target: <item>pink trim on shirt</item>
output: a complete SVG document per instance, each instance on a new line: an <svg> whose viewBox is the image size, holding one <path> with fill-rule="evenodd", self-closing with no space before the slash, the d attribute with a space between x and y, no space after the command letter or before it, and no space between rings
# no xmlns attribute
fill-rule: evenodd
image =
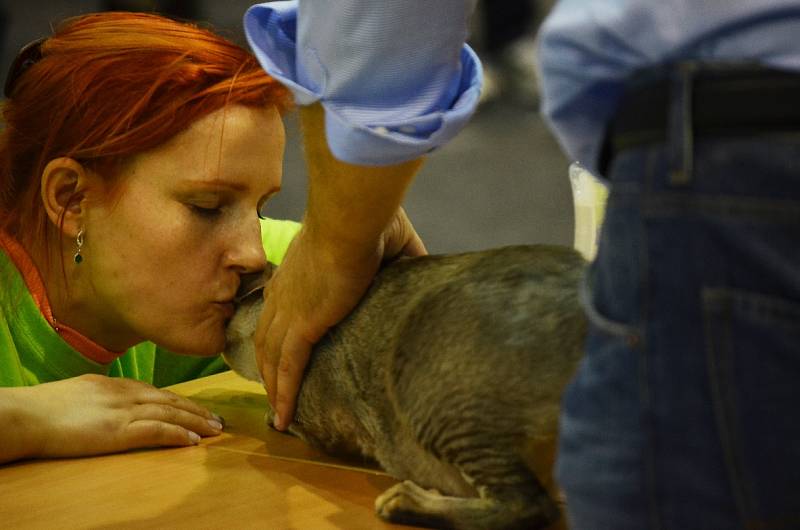
<svg viewBox="0 0 800 530"><path fill-rule="evenodd" d="M3 231L0 231L0 245L20 272L31 295L42 314L54 330L72 347L85 357L100 364L108 364L126 352L115 353L109 350L93 341L76 330L57 321L53 314L42 278L36 266L27 252L17 240Z"/></svg>

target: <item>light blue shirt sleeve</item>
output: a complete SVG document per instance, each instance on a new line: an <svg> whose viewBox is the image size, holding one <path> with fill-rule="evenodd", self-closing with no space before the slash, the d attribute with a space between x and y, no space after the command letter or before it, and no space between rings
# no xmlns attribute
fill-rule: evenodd
<svg viewBox="0 0 800 530"><path fill-rule="evenodd" d="M463 128L477 107L482 80L482 69L475 53L465 44L468 22L476 0L298 0L253 5L245 14L244 27L248 41L263 68L290 89L299 106L320 101L325 109L327 140L333 155L344 161L362 165L387 165L414 159L448 142Z"/></svg>
<svg viewBox="0 0 800 530"><path fill-rule="evenodd" d="M560 0L541 27L538 39L539 72L542 86L542 112L566 153L596 174L600 147L607 124L617 109L625 83L636 69L688 59L708 61L757 61L777 68L800 70L800 2L794 0Z"/></svg>

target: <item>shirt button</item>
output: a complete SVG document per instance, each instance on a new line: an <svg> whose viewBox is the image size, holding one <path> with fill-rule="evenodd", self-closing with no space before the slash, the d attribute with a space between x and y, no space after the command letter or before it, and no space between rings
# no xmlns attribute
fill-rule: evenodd
<svg viewBox="0 0 800 530"><path fill-rule="evenodd" d="M387 135L389 131L386 127L381 126L377 126L373 128L373 131L377 134L383 135Z"/></svg>

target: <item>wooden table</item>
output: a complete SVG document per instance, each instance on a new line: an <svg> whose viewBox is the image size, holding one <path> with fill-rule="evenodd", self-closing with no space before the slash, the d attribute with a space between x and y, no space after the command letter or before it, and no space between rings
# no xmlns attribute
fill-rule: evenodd
<svg viewBox="0 0 800 530"><path fill-rule="evenodd" d="M267 400L261 386L227 372L174 386L169 389L194 400L225 418L226 432L216 437L203 439L197 447L150 450L90 458L22 462L0 467L0 528L194 528L343 529L404 528L384 523L373 513L374 498L397 481L374 469L350 467L315 451L299 440L266 427L263 420Z"/></svg>
<svg viewBox="0 0 800 530"><path fill-rule="evenodd" d="M147 450L98 457L21 462L0 467L0 528L93 528L180 528L349 529L410 528L385 523L374 514L374 498L397 481L370 466L355 467L319 453L294 437L267 428L264 423L266 400L263 387L227 372L174 386L170 390L190 398L226 419L225 432L218 436L203 439L197 447Z"/></svg>

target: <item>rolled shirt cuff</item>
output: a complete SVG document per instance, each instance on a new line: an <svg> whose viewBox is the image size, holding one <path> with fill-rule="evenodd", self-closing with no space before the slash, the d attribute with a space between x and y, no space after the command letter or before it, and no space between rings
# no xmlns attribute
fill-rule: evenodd
<svg viewBox="0 0 800 530"><path fill-rule="evenodd" d="M387 86L404 88L405 99L384 102L372 100L364 102L362 94L351 94L360 83L344 84L342 89L333 93L326 89L325 77L327 68L334 66L309 60L298 66L297 41L298 5L295 0L254 5L245 13L244 26L248 41L262 67L291 91L298 105L307 105L320 101L325 109L327 141L333 155L343 161L360 165L388 165L415 159L450 141L467 123L477 107L483 78L480 62L473 50L461 41L460 64L453 69L453 78L432 88L439 91L432 96L429 85L425 94L414 99L417 93L402 69L382 73L381 82ZM310 68L317 69L316 76L305 71Z"/></svg>

